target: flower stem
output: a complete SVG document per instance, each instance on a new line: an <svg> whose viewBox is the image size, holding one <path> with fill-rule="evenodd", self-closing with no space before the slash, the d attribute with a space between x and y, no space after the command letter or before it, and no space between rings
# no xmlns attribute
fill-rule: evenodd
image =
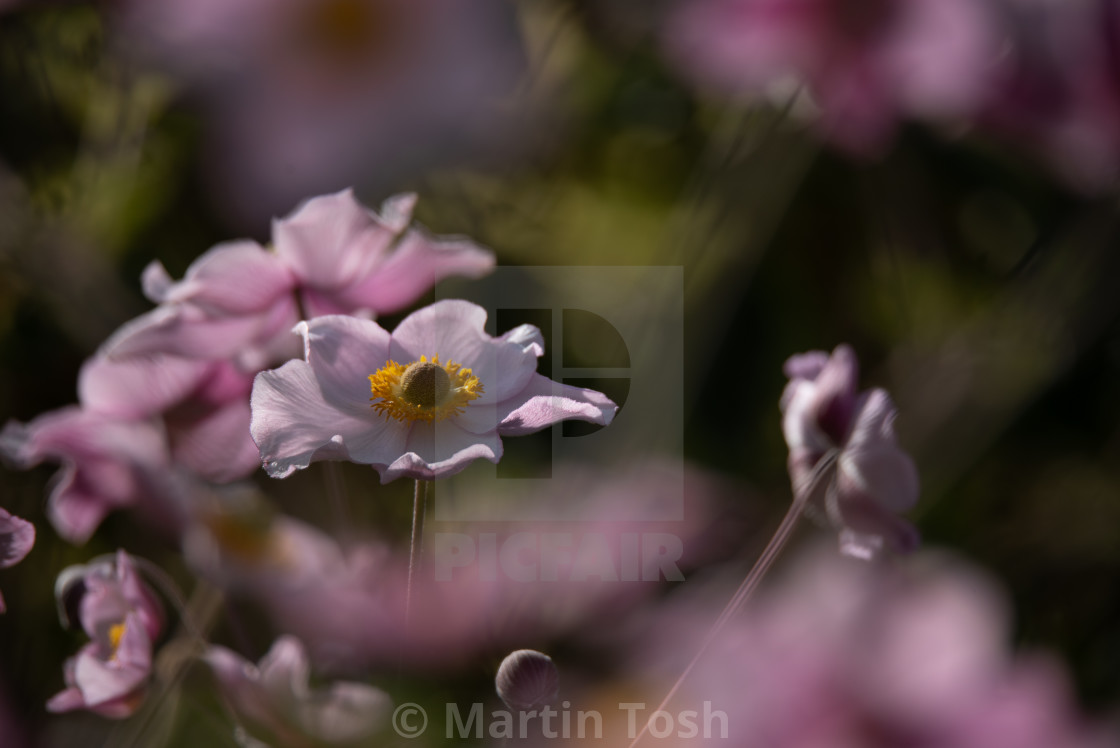
<svg viewBox="0 0 1120 748"><path fill-rule="evenodd" d="M790 538L810 499L835 462L837 450L830 450L817 462L811 475L801 486L795 486L790 507L762 553L712 626L698 650L655 710L651 714L664 710L721 631L747 601ZM650 723L647 721L628 747L634 748L648 731Z"/></svg>
<svg viewBox="0 0 1120 748"><path fill-rule="evenodd" d="M349 513L344 481L340 465L332 461L328 461L325 466L324 474L332 517L332 521L340 535L345 534L352 526Z"/></svg>
<svg viewBox="0 0 1120 748"><path fill-rule="evenodd" d="M411 603L414 575L418 568L422 542L424 511L428 482L417 478L415 483L410 546L410 552L405 607L405 624L407 629L410 619Z"/></svg>

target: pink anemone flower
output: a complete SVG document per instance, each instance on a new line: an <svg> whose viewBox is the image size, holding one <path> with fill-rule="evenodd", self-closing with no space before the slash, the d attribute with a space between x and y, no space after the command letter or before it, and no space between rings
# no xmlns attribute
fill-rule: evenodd
<svg viewBox="0 0 1120 748"><path fill-rule="evenodd" d="M398 312L416 301L439 281L453 275L476 278L490 271L495 261L493 253L463 238L430 236L418 228L409 228L416 195L402 194L388 199L377 213L360 204L350 189L309 199L286 217L274 222L272 230L273 251L246 239L217 245L192 263L182 280L174 281L158 261L148 265L142 277L146 296L161 306L131 322L105 346L114 357L155 352L210 359L232 359L242 370L255 372L298 354L287 331L301 318L330 314L376 315Z"/></svg>
<svg viewBox="0 0 1120 748"><path fill-rule="evenodd" d="M481 458L497 463L503 453L501 437L528 434L573 417L606 426L613 418L618 407L600 392L555 383L536 372L536 359L544 353L540 330L525 324L495 338L485 333L486 310L462 300L444 300L411 314L391 334L372 321L342 316L321 317L296 326L305 341L305 359L259 374L253 386L251 431L268 474L281 479L317 460L333 459L373 465L384 484L399 477L433 480L460 472L473 460Z"/></svg>
<svg viewBox="0 0 1120 748"><path fill-rule="evenodd" d="M911 458L897 445L892 425L897 413L889 395L881 388L857 393L858 365L854 352L848 346L840 346L830 355L817 351L791 357L785 364L785 372L790 379L781 397L782 427L790 451L788 465L795 493L811 490L810 505L823 510L831 524L839 530L842 550L851 555L869 557L886 543L896 550L910 550L918 544L917 531L897 514L914 506L920 493L917 471ZM818 473L826 470L832 473L827 481Z"/></svg>
<svg viewBox="0 0 1120 748"><path fill-rule="evenodd" d="M57 712L86 709L111 718L124 718L133 714L143 701L152 666L152 648L164 629L163 611L155 595L141 580L130 557L123 551L118 551L114 559L97 561L83 567L71 567L60 576L56 590L63 602L78 593L78 618L83 629L92 641L65 663L64 672L67 688L52 698L47 705L48 711Z"/></svg>

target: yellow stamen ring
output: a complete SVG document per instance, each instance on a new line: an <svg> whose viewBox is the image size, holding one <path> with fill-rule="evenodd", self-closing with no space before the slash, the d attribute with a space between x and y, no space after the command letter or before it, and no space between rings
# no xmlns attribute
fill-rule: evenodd
<svg viewBox="0 0 1120 748"><path fill-rule="evenodd" d="M108 632L108 635L111 648L111 659L116 657L122 639L126 629L126 624L122 622L111 626Z"/></svg>
<svg viewBox="0 0 1120 748"><path fill-rule="evenodd" d="M404 365L391 360L374 374L370 375L372 407L388 419L393 418L402 421L439 421L462 412L469 403L484 394L483 385L471 370L451 361L441 365L438 354L429 361L423 354L420 360Z"/></svg>

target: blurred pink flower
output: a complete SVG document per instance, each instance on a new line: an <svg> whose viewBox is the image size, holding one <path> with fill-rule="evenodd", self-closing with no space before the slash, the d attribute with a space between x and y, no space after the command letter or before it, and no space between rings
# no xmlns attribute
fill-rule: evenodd
<svg viewBox="0 0 1120 748"><path fill-rule="evenodd" d="M360 312L383 314L402 311L447 276L481 277L492 269L496 260L491 252L463 238L429 236L421 230L409 227L417 198L415 194L401 194L384 201L379 214L368 209L355 199L351 189L307 200L288 217L274 222L272 235L277 257L290 269L298 284L301 305L307 317Z"/></svg>
<svg viewBox="0 0 1120 748"><path fill-rule="evenodd" d="M680 2L664 31L670 57L698 82L720 91L762 94L789 83L802 85L820 111L819 128L828 139L856 153L875 152L888 144L899 120L909 118L952 121L975 114L988 90L990 66L998 54L1000 41L988 3L978 0L701 0Z"/></svg>
<svg viewBox="0 0 1120 748"><path fill-rule="evenodd" d="M1010 30L998 64L994 67L995 83L979 122L986 132L1036 151L1068 184L1085 192L1094 192L1114 186L1120 176L1120 8L1114 0L1055 2L1047 0L1001 0L992 4L1004 15L1004 23Z"/></svg>
<svg viewBox="0 0 1120 748"><path fill-rule="evenodd" d="M192 263L182 281L174 282L160 263L154 262L144 271L145 294L161 306L124 327L105 347L111 357L154 352L209 359L233 358L240 369L253 373L299 353L289 330L298 320L328 314L384 314L403 310L449 275L479 277L494 267L494 254L463 239L430 236L418 228L409 228L416 195L404 194L388 199L377 214L357 201L351 190L309 199L287 217L273 222L273 252L249 240L219 244Z"/></svg>
<svg viewBox="0 0 1120 748"><path fill-rule="evenodd" d="M108 512L118 508L138 506L164 516L175 511L170 460L162 428L152 420L125 421L72 406L41 415L26 425L10 420L0 432L0 454L20 468L30 468L46 460L62 462L63 466L52 481L47 512L51 522L61 536L73 543L85 543Z"/></svg>
<svg viewBox="0 0 1120 748"><path fill-rule="evenodd" d="M188 564L198 573L225 589L251 593L261 597L291 594L343 572L345 565L345 554L333 538L310 525L286 516L276 516L265 499L246 487L227 487L211 496L211 501L196 502L193 519L184 535L183 551Z"/></svg>
<svg viewBox="0 0 1120 748"><path fill-rule="evenodd" d="M1120 742L1083 718L1074 707L1066 678L1053 661L1038 655L1012 657L1008 651L1008 616L1002 595L990 580L961 562L931 554L910 556L902 567L847 562L819 549L803 557L724 629L687 679L673 704L675 708L697 708L705 700L726 713L727 738L721 744L778 748L896 748L907 745L940 748L1115 748ZM706 593L675 601L672 611L644 612L633 629L622 628L619 635L637 643L633 650L635 668L649 680L660 678L660 687L680 673L692 650L681 642L697 642L705 636L724 596L706 599Z"/></svg>
<svg viewBox="0 0 1120 748"><path fill-rule="evenodd" d="M392 335L372 321L342 316L320 317L296 326L305 339L305 361L293 361L257 376L252 393L252 432L268 474L280 479L321 459L346 460L374 466L384 484L401 476L431 480L457 473L477 458L498 462L502 454L501 437L529 434L572 417L603 425L610 424L618 407L599 392L555 383L535 371L538 357L543 354L543 341L537 328L525 324L495 339L485 333L486 310L466 301L446 300L421 309L403 320Z"/></svg>
<svg viewBox="0 0 1120 748"><path fill-rule="evenodd" d="M86 709L111 718L123 718L131 715L142 702L152 667L152 647L164 629L163 612L154 593L140 580L129 555L119 550L114 560L100 560L83 567L72 567L62 572L56 592L63 601L77 600L79 622L92 641L65 663L64 672L67 688L48 701L47 708L53 712Z"/></svg>
<svg viewBox="0 0 1120 748"><path fill-rule="evenodd" d="M11 567L25 558L35 543L35 527L29 522L13 515L0 508L0 569ZM2 595L0 595L0 613L4 613L6 609Z"/></svg>
<svg viewBox="0 0 1120 748"><path fill-rule="evenodd" d="M497 103L521 73L523 55L514 11L498 0L411 0L405 3L382 0L135 0L124 3L121 41L129 50L163 65L195 90L208 114L211 180L223 206L253 220L269 217L304 196L364 183L382 188L418 168L460 151L465 144L496 141Z"/></svg>
<svg viewBox="0 0 1120 748"><path fill-rule="evenodd" d="M870 557L885 543L897 550L910 550L919 542L914 527L896 515L912 507L917 502L919 487L917 471L910 457L897 445L892 425L897 412L888 394L881 388L857 393L858 365L854 352L842 344L830 356L820 350L791 357L783 367L790 380L781 396L782 429L790 450L788 465L795 496L811 489L810 504L824 510L831 524L839 530L842 550L855 556ZM812 485L816 471L829 470ZM821 461L834 458L835 468Z"/></svg>
<svg viewBox="0 0 1120 748"><path fill-rule="evenodd" d="M238 716L250 723L251 732L265 732L285 746L319 745L320 741L327 743L348 743L358 740L383 727L391 714L392 702L385 692L363 683L342 681L314 690L309 686L310 666L304 646L294 636L285 636L278 638L257 667L225 647L211 646L203 656L215 675L220 688Z"/></svg>
<svg viewBox="0 0 1120 748"><path fill-rule="evenodd" d="M243 372L230 361L190 359L172 355L150 354L116 357L103 350L83 365L78 381L79 398L86 411L124 422L153 419L163 427L171 462L187 467L204 480L223 483L244 478L259 468L258 454L249 432L249 412L248 397L255 372Z"/></svg>
<svg viewBox="0 0 1120 748"><path fill-rule="evenodd" d="M618 620L641 601L655 596L693 569L738 547L743 535L719 510L729 497L711 477L678 466L647 464L609 471L564 472L565 480L544 481L533 491L511 489L507 496L491 490L457 491L455 505L467 513L492 513L512 503L542 520L434 523L424 544L425 552L409 592L409 557L382 542L368 541L330 550L324 533L320 542L294 543L286 564L274 564L269 579L259 575L255 591L279 629L297 634L307 644L316 661L347 668L388 666L405 662L417 669L447 672L482 658L507 653L511 647L538 646L554 637L602 637L597 622ZM278 536L289 536L291 520L275 527ZM683 503L681 515L665 511ZM316 533L304 525L302 536Z"/></svg>

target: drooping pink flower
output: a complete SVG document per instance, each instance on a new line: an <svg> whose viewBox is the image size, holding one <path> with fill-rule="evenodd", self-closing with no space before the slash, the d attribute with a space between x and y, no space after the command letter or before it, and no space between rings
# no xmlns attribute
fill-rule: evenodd
<svg viewBox="0 0 1120 748"><path fill-rule="evenodd" d="M431 480L460 472L474 459L500 460L503 437L533 433L563 420L575 418L606 426L613 418L618 406L598 392L556 383L536 373L536 359L543 354L543 340L538 329L525 324L495 339L484 332L486 310L468 302L449 299L419 310L403 320L392 334L371 321L341 316L320 317L296 326L305 341L305 358L258 375L252 392L252 433L267 472L274 477L284 477L316 460L335 459L373 465L385 483L401 476Z"/></svg>
<svg viewBox="0 0 1120 748"><path fill-rule="evenodd" d="M164 518L177 512L172 497L176 495L164 433L159 424L151 420L124 421L72 406L41 415L27 424L10 421L0 433L0 454L20 468L32 467L44 461L59 461L63 466L52 482L47 510L49 519L61 536L74 543L85 543L109 511L123 507L140 506Z"/></svg>
<svg viewBox="0 0 1120 748"><path fill-rule="evenodd" d="M0 508L0 569L11 567L25 558L35 543L35 527L29 522L13 515ZM0 595L0 613L4 613L6 609L2 595Z"/></svg>
<svg viewBox="0 0 1120 748"><path fill-rule="evenodd" d="M293 636L281 636L257 666L222 646L210 646L203 657L216 677L219 686L239 717L250 723L251 732L265 734L288 745L353 742L384 726L391 713L392 702L386 693L364 683L340 681L313 690L309 684L310 664L302 643Z"/></svg>
<svg viewBox="0 0 1120 748"><path fill-rule="evenodd" d="M57 712L86 709L110 718L123 718L131 715L142 704L152 665L152 648L164 629L163 612L155 595L141 580L130 557L123 551L119 551L113 560L100 560L83 567L72 567L62 573L56 591L64 604L77 600L79 623L92 641L65 663L64 672L67 688L52 698L46 706L50 711Z"/></svg>
<svg viewBox="0 0 1120 748"><path fill-rule="evenodd" d="M917 533L910 524L896 515L916 504L919 491L917 471L910 457L897 444L892 425L897 413L889 396L882 388L858 393L858 363L852 349L841 345L830 356L820 350L795 356L786 361L785 372L790 380L781 397L783 433L790 450L788 464L795 495L811 490L810 502L822 510L841 535L841 547L850 554L867 557L886 544L897 550L908 550L917 545ZM826 466L825 460L835 460L834 466Z"/></svg>
<svg viewBox="0 0 1120 748"><path fill-rule="evenodd" d="M122 4L121 41L132 51L163 66L192 88L207 117L211 182L224 207L251 221L266 219L302 197L365 182L384 187L413 170L444 158L475 142L494 142L497 101L517 79L522 63L521 44L512 10L496 0L478 0L468 5L452 0L413 0L407 4L382 0L132 0Z"/></svg>
<svg viewBox="0 0 1120 748"><path fill-rule="evenodd" d="M239 368L253 373L298 354L290 329L303 316L309 318L325 314L382 314L400 311L417 300L443 278L454 275L478 278L494 266L494 254L464 239L430 236L418 228L409 228L416 195L406 194L387 199L378 214L359 203L350 190L309 199L286 218L273 222L273 252L247 240L218 245L193 262L182 281L174 282L160 263L154 262L144 271L144 292L161 306L129 324L106 345L107 354L116 357L155 352L210 359L232 358Z"/></svg>
<svg viewBox="0 0 1120 748"><path fill-rule="evenodd" d="M881 150L889 141L899 121L911 118L954 121L977 112L988 90L990 69L1000 50L1001 40L988 4L979 0L703 0L682 2L665 27L665 37L670 56L690 76L710 88L726 92L764 94L781 86L802 85L820 112L819 128L827 139L859 154Z"/></svg>
<svg viewBox="0 0 1120 748"><path fill-rule="evenodd" d="M1074 705L1065 673L1049 658L1036 654L1014 655L1008 650L1009 616L1002 593L990 579L961 561L933 554L909 556L901 566L864 564L836 558L835 553L816 548L778 578L725 627L690 674L672 704L672 708L723 711L727 745L778 748L896 748L907 745L928 748L1117 748L1117 738L1085 718ZM619 638L630 641L637 675L654 686L644 699L655 704L694 653L681 642L700 642L707 634L725 595L708 598L705 589L656 612L642 611L633 628L620 627ZM654 706L650 703L637 724L648 719Z"/></svg>

